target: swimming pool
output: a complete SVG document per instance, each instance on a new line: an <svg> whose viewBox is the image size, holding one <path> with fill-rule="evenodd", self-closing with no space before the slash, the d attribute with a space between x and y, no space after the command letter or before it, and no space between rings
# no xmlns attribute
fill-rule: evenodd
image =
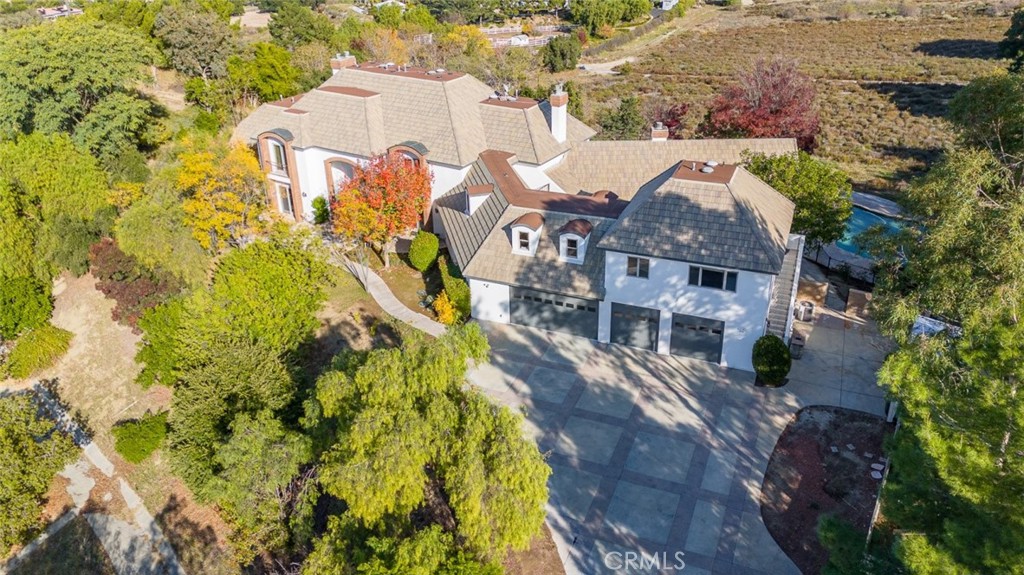
<svg viewBox="0 0 1024 575"><path fill-rule="evenodd" d="M870 255L863 252L856 246L854 239L857 235L876 225L882 224L889 230L894 233L899 230L901 225L898 220L870 212L854 205L852 214L847 221L844 236L836 242L836 246L844 250L869 259Z"/></svg>

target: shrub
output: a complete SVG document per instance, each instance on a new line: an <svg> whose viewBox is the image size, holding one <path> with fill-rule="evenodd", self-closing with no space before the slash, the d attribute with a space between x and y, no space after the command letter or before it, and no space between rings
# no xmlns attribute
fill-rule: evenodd
<svg viewBox="0 0 1024 575"><path fill-rule="evenodd" d="M762 382L773 387L781 384L790 371L792 362L790 352L783 340L777 336L769 334L758 339L753 348L752 359L755 371Z"/></svg>
<svg viewBox="0 0 1024 575"><path fill-rule="evenodd" d="M447 293L443 290L433 302L433 309L437 314L439 322L449 326L455 324L459 320L459 315Z"/></svg>
<svg viewBox="0 0 1024 575"><path fill-rule="evenodd" d="M115 450L126 460L132 463L140 463L158 449L166 437L167 425L167 412L162 412L154 415L147 414L140 419L121 422L115 425L112 430L115 440Z"/></svg>
<svg viewBox="0 0 1024 575"><path fill-rule="evenodd" d="M173 385L177 377L177 366L180 358L176 335L181 326L186 306L186 298L177 297L153 308L146 310L139 319L138 326L144 332L143 345L136 355L136 361L144 365L135 381L144 388L149 388L152 384Z"/></svg>
<svg viewBox="0 0 1024 575"><path fill-rule="evenodd" d="M160 304L182 289L182 282L167 272L151 270L140 264L134 257L123 252L111 238L105 238L90 248L91 271L98 281L96 288L117 303L111 314L115 321L135 327L140 316L146 310Z"/></svg>
<svg viewBox="0 0 1024 575"><path fill-rule="evenodd" d="M541 50L541 57L544 64L551 72L557 72L576 68L582 50L580 41L574 37L567 35L555 37L546 45Z"/></svg>
<svg viewBox="0 0 1024 575"><path fill-rule="evenodd" d="M48 286L36 278L28 277L16 277L11 279L0 278L0 339L13 339L23 332L40 326L48 320L53 309Z"/></svg>
<svg viewBox="0 0 1024 575"><path fill-rule="evenodd" d="M313 199L312 203L314 222L317 225L322 225L327 223L330 219L330 214L327 201L324 197L318 196Z"/></svg>
<svg viewBox="0 0 1024 575"><path fill-rule="evenodd" d="M470 317L471 313L471 307L470 292L468 284L462 277L458 269L450 264L445 257L441 256L438 260L440 270L445 291L461 317L466 318Z"/></svg>
<svg viewBox="0 0 1024 575"><path fill-rule="evenodd" d="M68 350L73 335L71 332L58 328L50 324L45 324L23 334L15 343L8 356L7 369L9 375L17 379L24 379L37 372L50 367Z"/></svg>
<svg viewBox="0 0 1024 575"><path fill-rule="evenodd" d="M437 258L439 246L439 241L437 236L429 232L423 231L419 231L411 243L408 257L413 267L423 273L432 266Z"/></svg>

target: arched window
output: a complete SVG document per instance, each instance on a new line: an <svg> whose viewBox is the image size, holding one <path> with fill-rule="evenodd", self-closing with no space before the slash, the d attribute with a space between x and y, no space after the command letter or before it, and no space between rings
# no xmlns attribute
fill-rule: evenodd
<svg viewBox="0 0 1024 575"><path fill-rule="evenodd" d="M343 186L355 176L355 170L353 164L345 160L328 161L328 181L330 190L336 190Z"/></svg>

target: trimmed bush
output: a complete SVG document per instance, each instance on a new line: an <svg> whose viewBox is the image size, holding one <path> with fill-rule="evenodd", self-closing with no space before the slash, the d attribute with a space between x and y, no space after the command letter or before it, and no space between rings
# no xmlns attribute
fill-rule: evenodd
<svg viewBox="0 0 1024 575"><path fill-rule="evenodd" d="M142 462L161 446L166 436L167 426L167 412L162 412L154 415L148 414L139 419L121 422L113 427L112 432L115 438L115 449L125 460L136 464Z"/></svg>
<svg viewBox="0 0 1024 575"><path fill-rule="evenodd" d="M317 196L312 200L312 204L314 224L319 225L326 224L330 219L330 214L327 200L321 196Z"/></svg>
<svg viewBox="0 0 1024 575"><path fill-rule="evenodd" d="M461 272L453 265L449 263L445 257L441 256L438 260L438 262L441 273L444 289L461 318L469 318L471 314L471 305L470 292L468 284L461 276Z"/></svg>
<svg viewBox="0 0 1024 575"><path fill-rule="evenodd" d="M17 379L24 379L37 372L52 366L68 349L73 336L71 332L56 327L50 324L45 324L23 334L15 343L9 355L6 369L11 376Z"/></svg>
<svg viewBox="0 0 1024 575"><path fill-rule="evenodd" d="M752 358L754 369L761 381L767 385L775 387L783 383L790 370L792 362L789 349L780 337L769 334L758 339L753 347Z"/></svg>
<svg viewBox="0 0 1024 575"><path fill-rule="evenodd" d="M420 230L411 243L408 255L410 262L414 268L422 272L426 272L434 263L438 256L439 242L438 237L432 233Z"/></svg>
<svg viewBox="0 0 1024 575"><path fill-rule="evenodd" d="M53 308L48 286L36 278L30 277L17 277L8 279L0 277L0 339L13 339L25 331L33 329L42 325L50 318Z"/></svg>

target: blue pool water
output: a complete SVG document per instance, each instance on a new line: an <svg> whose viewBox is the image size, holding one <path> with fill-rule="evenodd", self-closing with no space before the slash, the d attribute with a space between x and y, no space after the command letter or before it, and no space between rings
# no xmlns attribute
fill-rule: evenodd
<svg viewBox="0 0 1024 575"><path fill-rule="evenodd" d="M836 246L844 250L866 258L871 257L857 248L854 239L857 235L876 225L881 224L894 233L899 230L901 225L898 220L876 214L855 206L852 215L848 220L843 238L836 242Z"/></svg>

